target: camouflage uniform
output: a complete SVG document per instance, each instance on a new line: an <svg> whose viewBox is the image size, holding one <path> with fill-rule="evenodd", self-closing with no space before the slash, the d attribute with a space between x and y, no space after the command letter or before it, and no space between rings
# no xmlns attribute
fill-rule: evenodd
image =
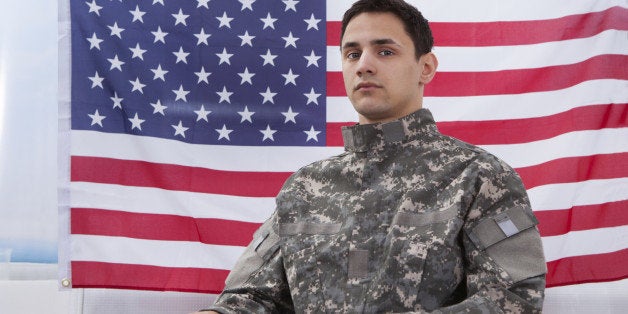
<svg viewBox="0 0 628 314"><path fill-rule="evenodd" d="M476 147L440 134L429 111L422 109L395 122L343 128L346 153L305 166L289 178L277 197L277 207L271 218L256 232L253 240L227 279L225 289L211 309L224 313L239 312L327 312L338 313L413 312L459 313L541 312L546 270L540 237L525 190L517 174L507 165L492 155Z"/></svg>

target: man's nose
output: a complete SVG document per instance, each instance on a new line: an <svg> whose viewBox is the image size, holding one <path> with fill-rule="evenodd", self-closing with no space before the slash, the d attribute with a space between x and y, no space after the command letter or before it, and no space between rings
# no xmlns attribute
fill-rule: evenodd
<svg viewBox="0 0 628 314"><path fill-rule="evenodd" d="M375 66L375 59L373 55L371 53L367 52L363 52L360 56L360 57L357 63L356 72L358 76L361 76L367 74L374 74L376 69Z"/></svg>

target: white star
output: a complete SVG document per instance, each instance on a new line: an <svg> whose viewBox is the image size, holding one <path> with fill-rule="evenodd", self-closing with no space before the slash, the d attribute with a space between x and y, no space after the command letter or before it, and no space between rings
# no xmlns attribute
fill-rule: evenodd
<svg viewBox="0 0 628 314"><path fill-rule="evenodd" d="M266 140L267 139L271 139L269 140L274 141L274 139L273 134L277 132L276 130L272 130L268 124L267 127L265 130L261 130L259 131L263 134L263 138L262 141Z"/></svg>
<svg viewBox="0 0 628 314"><path fill-rule="evenodd" d="M220 97L219 103L221 103L224 101L226 101L228 103L230 103L230 96L234 93L232 92L228 92L225 85L224 87L223 85L223 90L220 92L216 92Z"/></svg>
<svg viewBox="0 0 628 314"><path fill-rule="evenodd" d="M283 123L288 123L286 122L291 121L296 124L296 122L295 117L300 113L294 112L293 112L291 107L288 108L290 109L286 112L281 112L281 114L285 116L285 122Z"/></svg>
<svg viewBox="0 0 628 314"><path fill-rule="evenodd" d="M201 71L194 73L198 76L198 80L197 83L204 82L208 84L209 84L208 80L208 76L212 74L211 72L205 72L204 66L202 66Z"/></svg>
<svg viewBox="0 0 628 314"><path fill-rule="evenodd" d="M247 106L246 105L244 111L241 111L237 113L240 114L242 118L241 119L241 123L243 123L245 121L250 121L248 122L252 123L252 115L256 112L251 112L249 111Z"/></svg>
<svg viewBox="0 0 628 314"><path fill-rule="evenodd" d="M128 11L133 15L133 19L132 22L139 21L142 23L143 23L143 15L147 12L140 11L138 5L136 5L136 7L134 11Z"/></svg>
<svg viewBox="0 0 628 314"><path fill-rule="evenodd" d="M119 71L123 71L121 67L125 62L119 60L117 55L117 53L113 59L106 59L111 63L110 70L112 70L115 68L119 70Z"/></svg>
<svg viewBox="0 0 628 314"><path fill-rule="evenodd" d="M129 118L128 120L132 123L131 130L135 129L136 128L140 130L141 132L141 125L145 120L139 118L137 113L136 112L134 118Z"/></svg>
<svg viewBox="0 0 628 314"><path fill-rule="evenodd" d="M304 94L308 99L306 105L310 104L312 102L318 105L318 101L317 98L322 94L319 94L315 93L313 88L312 87L310 93L306 94Z"/></svg>
<svg viewBox="0 0 628 314"><path fill-rule="evenodd" d="M267 102L271 102L273 105L274 103L273 97L278 94L276 93L271 92L269 87L266 88L268 89L264 92L258 93L264 97L262 104L266 103Z"/></svg>
<svg viewBox="0 0 628 314"><path fill-rule="evenodd" d="M251 48L252 46L252 39L253 39L257 36L250 36L248 33L248 31L245 31L245 34L237 36L242 40L241 45L241 46L245 46L243 45L248 44Z"/></svg>
<svg viewBox="0 0 628 314"><path fill-rule="evenodd" d="M292 9L294 12L298 11L296 9L296 3L297 5L299 1L291 0L283 0L284 4L286 5L285 10L285 11L289 11L287 10Z"/></svg>
<svg viewBox="0 0 628 314"><path fill-rule="evenodd" d="M319 31L318 24L321 20L322 19L316 19L313 13L312 12L310 19L305 19L304 21L308 24L307 29L307 30L311 30L309 29L313 28Z"/></svg>
<svg viewBox="0 0 628 314"><path fill-rule="evenodd" d="M252 6L252 4L257 0L239 0L239 2L243 4L242 5L241 11L245 10L243 9L248 9L252 11L253 11Z"/></svg>
<svg viewBox="0 0 628 314"><path fill-rule="evenodd" d="M219 54L215 54L220 58L219 64L226 63L230 65L230 58L234 55L232 54L227 53L226 48L223 48L223 52Z"/></svg>
<svg viewBox="0 0 628 314"><path fill-rule="evenodd" d="M239 77L240 75L242 79L241 81L241 85L242 85L246 82L250 84L251 85L253 85L252 81L252 77L256 74L255 73L251 73L248 71L248 67L245 67L245 68L244 72L240 73L238 73Z"/></svg>
<svg viewBox="0 0 628 314"><path fill-rule="evenodd" d="M173 52L173 53L177 58L175 64L181 62L187 64L187 60L186 59L189 54L189 53L183 51L182 46L180 46L180 48L178 52Z"/></svg>
<svg viewBox="0 0 628 314"><path fill-rule="evenodd" d="M270 27L273 29L275 29L274 24L275 21L277 21L277 19L271 17L270 13L268 13L266 18L260 20L265 23L264 24L263 29L267 29L265 28Z"/></svg>
<svg viewBox="0 0 628 314"><path fill-rule="evenodd" d="M130 49L132 52L133 53L132 58L136 58L136 57L142 60L143 60L143 54L148 50L141 49L139 43L137 43L135 48L130 48Z"/></svg>
<svg viewBox="0 0 628 314"><path fill-rule="evenodd" d="M154 74L154 80L159 79L160 79L165 82L165 74L170 72L162 69L160 63L156 69L151 69L151 70Z"/></svg>
<svg viewBox="0 0 628 314"><path fill-rule="evenodd" d="M158 30L154 32L150 32L154 35L154 43L157 43L155 42L160 41L165 44L165 36L169 34L168 33L161 30L160 26L158 26Z"/></svg>
<svg viewBox="0 0 628 314"><path fill-rule="evenodd" d="M196 34L193 35L196 36L198 40L196 45L200 45L202 43L206 45L208 45L208 41L207 40L211 35L212 34L207 34L205 33L203 28L202 27L200 33Z"/></svg>
<svg viewBox="0 0 628 314"><path fill-rule="evenodd" d="M230 140L229 134L234 130L227 129L225 124L224 123L222 129L215 129L219 134L218 140L225 139L227 139L229 142Z"/></svg>
<svg viewBox="0 0 628 314"><path fill-rule="evenodd" d="M176 95L175 101L180 100L184 100L182 101L187 102L186 96L191 92L183 89L182 85L179 86L181 87L177 90L172 90Z"/></svg>
<svg viewBox="0 0 628 314"><path fill-rule="evenodd" d="M95 125L93 124L97 124L102 127L103 127L102 120L107 117L105 116L101 116L98 111L97 109L94 114L88 114L88 116L92 119L91 126Z"/></svg>
<svg viewBox="0 0 628 314"><path fill-rule="evenodd" d="M90 50L94 48L100 50L100 43L104 40L99 39L94 32L91 38L87 38L87 42L88 40L90 43Z"/></svg>
<svg viewBox="0 0 628 314"><path fill-rule="evenodd" d="M153 4L152 2L153 5L157 3L159 3L163 6L164 6L164 2L163 1L165 0L153 0Z"/></svg>
<svg viewBox="0 0 628 314"><path fill-rule="evenodd" d="M158 99L156 103L150 103L150 105L154 107L154 111L153 112L154 114L159 113L165 116L164 110L167 109L167 106L163 106L160 101Z"/></svg>
<svg viewBox="0 0 628 314"><path fill-rule="evenodd" d="M115 22L113 26L108 26L108 27L111 31L111 36L115 36L114 35L120 38L121 40L121 32L125 30L124 28L121 28L117 26L117 22Z"/></svg>
<svg viewBox="0 0 628 314"><path fill-rule="evenodd" d="M293 36L291 31L288 36L289 37L282 37L286 42L284 49L285 48L289 46L292 46L296 48L297 48L296 43L297 40L299 40L299 38L293 37Z"/></svg>
<svg viewBox="0 0 628 314"><path fill-rule="evenodd" d="M92 85L91 88L95 88L97 86L101 88L102 89L104 89L102 83L104 79L104 77L100 77L96 70L94 77L87 77L92 81Z"/></svg>
<svg viewBox="0 0 628 314"><path fill-rule="evenodd" d="M320 56L315 55L314 51L312 50L310 55L308 56L304 56L308 62L307 65L308 68L311 65L316 65L314 66L319 67L318 62L318 60L322 57Z"/></svg>
<svg viewBox="0 0 628 314"><path fill-rule="evenodd" d="M202 105L200 110L194 111L197 115L197 119L196 121L204 120L208 122L208 120L207 115L208 115L212 112L210 111L206 111L204 107L204 105Z"/></svg>
<svg viewBox="0 0 628 314"><path fill-rule="evenodd" d="M264 60L263 66L267 64L270 64L275 67L274 60L277 56L278 55L272 55L270 51L270 49L268 49L266 55L260 55Z"/></svg>
<svg viewBox="0 0 628 314"><path fill-rule="evenodd" d="M132 92L137 90L138 91L142 94L143 94L143 89L146 85L141 83L139 80L139 77L137 77L135 81L129 81L133 86L132 90L130 91Z"/></svg>
<svg viewBox="0 0 628 314"><path fill-rule="evenodd" d="M289 69L289 72L285 74L282 74L282 75L285 79L285 84L283 85L287 85L290 83L296 86L296 78L297 78L301 75L293 74L293 73L291 69Z"/></svg>
<svg viewBox="0 0 628 314"><path fill-rule="evenodd" d="M176 14L171 14L176 20L174 25L182 24L187 27L186 20L189 16L190 15L183 14L182 9L180 8L178 13Z"/></svg>
<svg viewBox="0 0 628 314"><path fill-rule="evenodd" d="M102 7L97 5L95 0L93 0L91 3L85 2L89 7L89 13L95 12L97 16L100 16L99 11L100 9L101 11Z"/></svg>
<svg viewBox="0 0 628 314"><path fill-rule="evenodd" d="M122 106L121 101L124 99L117 96L117 92L114 92L114 97L110 97L110 98L113 102L113 109L118 108L122 109Z"/></svg>
<svg viewBox="0 0 628 314"><path fill-rule="evenodd" d="M225 26L231 29L230 22L234 19L227 16L226 12L224 12L222 17L216 17L220 22L219 28L223 27L221 26Z"/></svg>
<svg viewBox="0 0 628 314"><path fill-rule="evenodd" d="M211 0L197 0L198 3L197 8L202 7L208 8L208 2Z"/></svg>
<svg viewBox="0 0 628 314"><path fill-rule="evenodd" d="M180 120L178 124L179 125L170 125L175 129L175 133L174 136L181 135L184 139L185 137L185 132L190 128L185 127L182 125L182 121Z"/></svg>
<svg viewBox="0 0 628 314"><path fill-rule="evenodd" d="M312 125L310 130L308 131L302 131L307 134L307 137L306 142L312 139L313 141L314 139L317 143L318 141L317 135L322 132L320 131L316 131Z"/></svg>

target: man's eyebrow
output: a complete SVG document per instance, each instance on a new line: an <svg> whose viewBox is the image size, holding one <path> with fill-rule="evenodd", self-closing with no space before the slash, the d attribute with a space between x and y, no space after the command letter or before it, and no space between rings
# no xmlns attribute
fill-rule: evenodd
<svg viewBox="0 0 628 314"><path fill-rule="evenodd" d="M392 39L388 38L384 38L380 39L374 39L369 42L371 46L385 45L390 44L399 45L397 42ZM356 42L346 42L341 48L341 50L358 47L360 46L360 44Z"/></svg>

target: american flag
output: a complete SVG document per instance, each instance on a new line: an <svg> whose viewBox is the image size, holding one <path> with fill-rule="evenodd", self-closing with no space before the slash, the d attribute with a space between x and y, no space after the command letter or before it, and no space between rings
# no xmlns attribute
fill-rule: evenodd
<svg viewBox="0 0 628 314"><path fill-rule="evenodd" d="M61 96L61 112L68 112L67 148L60 161L69 174L60 194L61 219L67 219L67 237L62 240L61 276L71 279L72 286L219 293L227 274L260 225L274 210L274 197L287 177L304 164L343 152L340 126L353 124L358 119L344 93L338 47L341 15L354 1L236 0L154 1L70 0L70 20L65 24L71 37L67 68L60 71L72 87L66 102ZM625 1L578 1L536 0L526 1L482 0L478 1L412 1L431 22L440 64L436 79L427 86L424 106L432 111L442 132L488 149L514 167L521 174L540 224L548 267L548 287L628 278L628 147L628 9Z"/></svg>

